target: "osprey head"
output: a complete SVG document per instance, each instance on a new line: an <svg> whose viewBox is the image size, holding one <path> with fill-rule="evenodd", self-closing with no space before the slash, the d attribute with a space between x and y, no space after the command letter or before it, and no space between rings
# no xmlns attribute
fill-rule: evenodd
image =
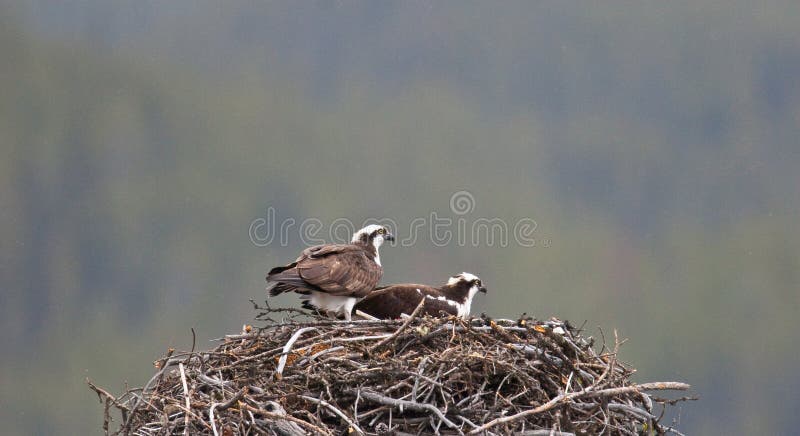
<svg viewBox="0 0 800 436"><path fill-rule="evenodd" d="M371 224L363 228L354 234L351 243L361 243L369 245L373 245L376 249L382 245L384 241L394 241L394 237L385 226L375 224Z"/></svg>
<svg viewBox="0 0 800 436"><path fill-rule="evenodd" d="M463 272L454 276L450 277L447 283L448 286L459 290L466 298L470 299L478 292L487 293L487 289L483 285L481 279L473 274L467 272Z"/></svg>

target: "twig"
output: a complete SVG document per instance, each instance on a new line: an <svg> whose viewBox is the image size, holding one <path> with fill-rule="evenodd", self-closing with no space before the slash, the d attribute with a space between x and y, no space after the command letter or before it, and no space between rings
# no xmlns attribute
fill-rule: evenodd
<svg viewBox="0 0 800 436"><path fill-rule="evenodd" d="M187 414L192 417L198 422L200 423L208 429L212 428L199 416L191 410L186 408L184 405L178 404L173 404L173 406ZM168 400L171 398L166 398L159 395L154 396L160 398L163 400Z"/></svg>
<svg viewBox="0 0 800 436"><path fill-rule="evenodd" d="M401 410L405 409L423 412L430 412L434 414L449 427L458 431L458 433L463 435L463 433L457 425L445 417L444 413L433 405L425 403L419 403L411 401L390 398L368 390L360 390L361 397L367 400L398 408Z"/></svg>
<svg viewBox="0 0 800 436"><path fill-rule="evenodd" d="M566 394L569 392L574 374L575 374L574 371L571 371L565 387L564 394Z"/></svg>
<svg viewBox="0 0 800 436"><path fill-rule="evenodd" d="M361 317L365 319L366 320L375 321L379 321L380 319L366 313L360 310L356 310L355 313L356 315Z"/></svg>
<svg viewBox="0 0 800 436"><path fill-rule="evenodd" d="M216 427L214 416L214 411L218 404L219 403L213 403L209 411L209 420L211 424L214 436L219 436L219 434Z"/></svg>
<svg viewBox="0 0 800 436"><path fill-rule="evenodd" d="M608 374L613 373L615 367L617 355L618 355L620 345L621 345L618 339L618 333L616 329L614 329L614 336L615 340L614 349L610 356L610 361L601 376L592 384L598 387Z"/></svg>
<svg viewBox="0 0 800 436"><path fill-rule="evenodd" d="M388 338L391 334L382 334L380 335L370 335L348 338L340 338L334 339L338 342L355 342L367 340L383 339Z"/></svg>
<svg viewBox="0 0 800 436"><path fill-rule="evenodd" d="M364 431L353 421L343 412L328 402L327 401L303 395L298 397L310 402L320 405L327 408L347 422L351 429L355 431L359 434L364 434Z"/></svg>
<svg viewBox="0 0 800 436"><path fill-rule="evenodd" d="M568 402L578 398L589 398L602 396L604 397L618 395L626 393L653 390L686 390L690 388L688 384L676 382L656 382L617 388L612 388L596 391L591 390L591 387L571 394L560 394L541 406L512 415L495 419L470 432L470 434L476 434L500 424L511 422L522 418L549 410L563 402Z"/></svg>
<svg viewBox="0 0 800 436"><path fill-rule="evenodd" d="M109 432L110 413L109 410L112 403L116 403L116 399L110 394L104 390L94 385L87 376L86 381L90 388L96 392L98 396L99 401L104 404L103 421L103 430L105 435L108 436Z"/></svg>
<svg viewBox="0 0 800 436"><path fill-rule="evenodd" d="M293 422L312 431L315 434L333 435L330 431L319 427L306 421L297 418L289 414L284 415L271 412L248 405L244 403L242 407L249 411L277 421L283 419Z"/></svg>
<svg viewBox="0 0 800 436"><path fill-rule="evenodd" d="M669 426L662 426L662 427L665 432L669 432L675 434L679 436L685 436L685 434L680 432L677 430Z"/></svg>
<svg viewBox="0 0 800 436"><path fill-rule="evenodd" d="M643 419L655 419L656 417L650 413L642 409L627 405L618 403L612 403L608 404L608 410L617 410L627 412L638 416Z"/></svg>
<svg viewBox="0 0 800 436"><path fill-rule="evenodd" d="M127 410L127 407L119 403L115 397L111 394L105 390L97 386L87 377L85 380L88 385L91 389L97 393L99 399L102 401L102 397L106 397L111 400L114 405L122 409Z"/></svg>
<svg viewBox="0 0 800 436"><path fill-rule="evenodd" d="M247 388L244 388L237 393L233 398L224 403L213 403L210 408L209 413L209 420L211 424L214 435L218 436L218 434L215 423L214 414L214 410L223 411L229 408L234 404L243 398L244 394L247 392Z"/></svg>
<svg viewBox="0 0 800 436"><path fill-rule="evenodd" d="M674 405L679 402L690 401L697 401L699 398L695 396L685 396L673 399L667 399L653 396L651 399L653 401L664 404Z"/></svg>
<svg viewBox="0 0 800 436"><path fill-rule="evenodd" d="M185 400L185 406L187 411L191 411L190 398L186 378L183 362L179 362L179 367L182 384ZM184 435L188 435L189 421L189 413L185 414L184 427Z"/></svg>
<svg viewBox="0 0 800 436"><path fill-rule="evenodd" d="M382 346L388 344L404 331L417 315L421 312L425 305L425 299L423 298L411 314L400 327L396 331L386 338L371 347L367 352L371 353L378 349Z"/></svg>
<svg viewBox="0 0 800 436"><path fill-rule="evenodd" d="M316 327L305 327L296 331L285 345L282 352L276 372L276 378L280 378L282 376L282 372L286 364L288 358L288 354L294 344L302 334L309 331L316 330Z"/></svg>
<svg viewBox="0 0 800 436"><path fill-rule="evenodd" d="M519 436L575 436L575 434L570 432L566 432L551 430L529 430L518 433Z"/></svg>

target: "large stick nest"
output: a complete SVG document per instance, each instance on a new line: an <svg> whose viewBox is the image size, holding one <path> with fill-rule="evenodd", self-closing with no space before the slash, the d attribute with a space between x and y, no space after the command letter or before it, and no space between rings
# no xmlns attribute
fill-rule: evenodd
<svg viewBox="0 0 800 436"><path fill-rule="evenodd" d="M666 409L687 397L668 400L651 396L648 391L689 389L689 385L674 382L633 384L630 379L635 370L616 359L620 341L615 338L613 346L598 345L569 324L557 320L539 321L529 319L507 320L439 318L416 318L394 321L364 320L349 322L312 318L293 309L264 309L259 318L266 325L238 335L226 336L214 351L171 353L154 363L159 370L144 388L130 389L118 398L90 383L105 405L104 426L105 433L145 435L182 434L241 434L298 435L307 434L517 434L540 435L649 434L680 433L660 422ZM110 429L118 414L121 419Z"/></svg>

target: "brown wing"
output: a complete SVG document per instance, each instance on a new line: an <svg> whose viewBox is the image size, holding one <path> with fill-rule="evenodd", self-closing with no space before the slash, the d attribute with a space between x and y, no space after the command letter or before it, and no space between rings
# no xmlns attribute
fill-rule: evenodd
<svg viewBox="0 0 800 436"><path fill-rule="evenodd" d="M352 244L325 244L305 248L296 261L299 262L305 259L315 257L322 257L333 254L357 251L363 251L363 248Z"/></svg>
<svg viewBox="0 0 800 436"><path fill-rule="evenodd" d="M411 284L393 285L377 289L355 305L354 311L359 310L380 319L399 319L403 313L410 315L425 296L430 296L434 298L426 298L424 314L435 316L441 316L442 311L453 315L457 314L456 308L437 298L442 294L435 288L427 285Z"/></svg>
<svg viewBox="0 0 800 436"><path fill-rule="evenodd" d="M297 273L302 280L324 291L334 295L347 295L357 297L363 297L373 290L380 280L384 269L370 258L368 252L359 247L351 245L329 245L313 247L305 250L298 261L296 267Z"/></svg>
<svg viewBox="0 0 800 436"><path fill-rule="evenodd" d="M359 310L380 319L395 319L400 318L401 313L411 314L423 297L422 293L416 292L416 285L394 285L375 290L372 292L354 306L353 312Z"/></svg>

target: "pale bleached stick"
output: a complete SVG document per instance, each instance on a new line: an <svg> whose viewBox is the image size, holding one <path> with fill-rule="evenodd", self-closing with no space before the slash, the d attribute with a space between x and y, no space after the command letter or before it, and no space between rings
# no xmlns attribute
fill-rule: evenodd
<svg viewBox="0 0 800 436"><path fill-rule="evenodd" d="M213 403L211 407L210 406L209 416L209 420L211 424L214 436L219 436L215 423L214 414L215 408L221 403Z"/></svg>
<svg viewBox="0 0 800 436"><path fill-rule="evenodd" d="M364 434L363 430L345 414L340 410L328 402L324 400L318 399L312 397L300 395L299 397L305 400L322 406L327 408L333 412L347 422L350 427L359 434Z"/></svg>
<svg viewBox="0 0 800 436"><path fill-rule="evenodd" d="M299 338L302 334L309 331L316 330L316 328L312 327L305 327L296 331L285 345L283 348L279 363L275 373L277 377L282 376L282 372L286 364L288 358L288 354L290 351L293 345Z"/></svg>
<svg viewBox="0 0 800 436"><path fill-rule="evenodd" d="M431 404L398 399L387 397L371 391L365 390L360 390L360 396L367 400L390 406L399 408L400 410L404 409L421 412L430 412L437 416L439 419L449 427L455 429L458 433L463 435L463 433L457 425L446 418L443 412Z"/></svg>
<svg viewBox="0 0 800 436"><path fill-rule="evenodd" d="M387 333L388 334L372 335L363 336L348 338L336 338L331 340L338 342L355 342L367 340L384 339L389 337L392 335Z"/></svg>
<svg viewBox="0 0 800 436"><path fill-rule="evenodd" d="M185 406L187 411L191 411L190 399L184 367L183 362L179 363L179 367L184 394L185 400ZM186 413L184 423L185 424L184 431L184 435L188 435L189 419L189 415L190 414Z"/></svg>
<svg viewBox="0 0 800 436"><path fill-rule="evenodd" d="M374 321L380 321L380 319L366 313L360 310L356 310L355 313L356 315L361 317L365 319L365 320Z"/></svg>
<svg viewBox="0 0 800 436"><path fill-rule="evenodd" d="M541 406L512 415L495 419L470 432L469 434L477 434L485 431L499 424L510 422L532 415L547 411L555 407L560 403L570 401L577 398L591 398L601 396L611 396L651 390L686 390L690 388L688 384L676 382L655 382L616 388L612 388L595 391L590 387L578 392L570 394L560 394Z"/></svg>
<svg viewBox="0 0 800 436"><path fill-rule="evenodd" d="M245 389L241 389L234 397L227 401L223 403L218 403L216 402L211 405L209 413L209 419L211 423L212 429L215 436L219 436L216 428L214 416L215 409L221 411L225 410L233 406L237 402L242 399L246 391Z"/></svg>
<svg viewBox="0 0 800 436"><path fill-rule="evenodd" d="M276 421L283 419L297 424L310 430L313 434L334 435L330 431L321 428L311 423L295 417L288 413L280 414L271 412L251 406L246 403L241 403L241 407L252 412L257 413L265 417Z"/></svg>
<svg viewBox="0 0 800 436"><path fill-rule="evenodd" d="M563 432L554 430L533 430L523 431L517 435L524 436L575 436L575 434L570 432Z"/></svg>

